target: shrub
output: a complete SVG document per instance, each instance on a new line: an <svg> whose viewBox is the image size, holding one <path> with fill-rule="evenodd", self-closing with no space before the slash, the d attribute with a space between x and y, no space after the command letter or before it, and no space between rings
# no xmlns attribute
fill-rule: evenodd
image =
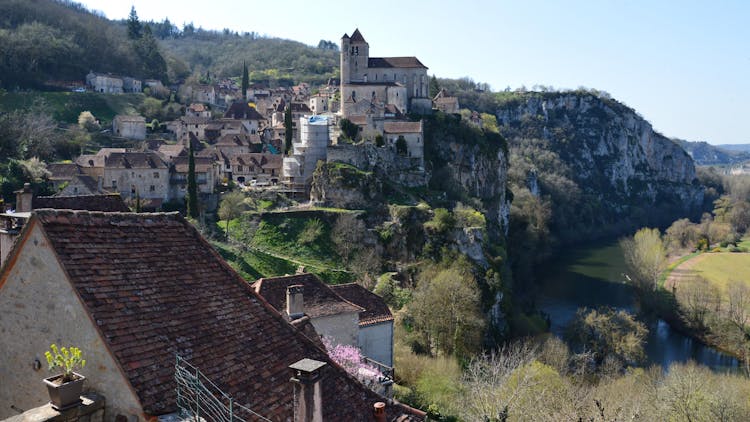
<svg viewBox="0 0 750 422"><path fill-rule="evenodd" d="M304 228L300 233L298 237L298 242L303 245L313 244L322 235L324 227L323 223L320 219L314 218L306 222Z"/></svg>
<svg viewBox="0 0 750 422"><path fill-rule="evenodd" d="M434 217L423 226L427 229L439 233L445 233L450 230L454 228L456 221L454 217L451 212L444 208L438 208L434 210Z"/></svg>

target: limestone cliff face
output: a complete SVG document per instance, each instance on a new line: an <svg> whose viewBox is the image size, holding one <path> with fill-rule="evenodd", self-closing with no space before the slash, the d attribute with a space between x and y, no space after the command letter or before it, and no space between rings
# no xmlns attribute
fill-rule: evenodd
<svg viewBox="0 0 750 422"><path fill-rule="evenodd" d="M438 115L432 117L426 125L425 140L425 148L426 160L432 173L429 184L432 189L444 191L454 198L475 198L480 200L484 206L490 232L495 235L503 236L507 231L510 206L506 193L508 163L507 146L502 138L494 134L484 133L476 128L456 121L455 116Z"/></svg>
<svg viewBox="0 0 750 422"><path fill-rule="evenodd" d="M641 219L636 214L646 213L644 223L661 223L680 216L689 215L697 210L702 201L702 192L696 180L694 162L678 144L653 130L652 126L633 110L611 99L576 92L572 93L534 93L520 94L501 105L495 113L503 135L512 143L534 138L547 140L550 146L571 168L576 182L601 211L600 223L625 218Z"/></svg>

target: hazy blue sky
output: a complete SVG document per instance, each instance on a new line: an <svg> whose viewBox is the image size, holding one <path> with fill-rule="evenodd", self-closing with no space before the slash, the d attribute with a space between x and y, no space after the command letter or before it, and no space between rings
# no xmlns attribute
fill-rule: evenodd
<svg viewBox="0 0 750 422"><path fill-rule="evenodd" d="M526 1L367 1L377 8L368 8L355 1L245 1L84 0L83 4L113 19L125 18L134 4L141 20L162 20L167 17L178 26L190 22L208 29L228 28L296 40L312 45L323 39L335 41L358 27L369 43L372 56L416 55L437 76L454 78L466 76L491 85L494 90L541 84L562 88L590 87L606 91L636 110L667 136L715 143L750 143L750 134L746 128L750 98L750 1L660 1L656 0Z"/></svg>

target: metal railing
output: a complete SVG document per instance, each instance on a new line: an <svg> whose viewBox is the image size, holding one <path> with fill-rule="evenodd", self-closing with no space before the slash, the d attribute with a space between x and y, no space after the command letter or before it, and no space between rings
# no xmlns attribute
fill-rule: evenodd
<svg viewBox="0 0 750 422"><path fill-rule="evenodd" d="M228 422L271 421L250 409L235 402L232 397L225 393L220 389L197 368L176 354L175 375L175 380L177 384L177 402L180 416L188 420L196 422Z"/></svg>

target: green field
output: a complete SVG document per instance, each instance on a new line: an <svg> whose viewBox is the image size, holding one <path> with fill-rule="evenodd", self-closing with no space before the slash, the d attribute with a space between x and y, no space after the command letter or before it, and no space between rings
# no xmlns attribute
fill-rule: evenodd
<svg viewBox="0 0 750 422"><path fill-rule="evenodd" d="M104 126L110 123L116 114L137 114L137 109L146 97L142 94L107 94L88 92L83 93L69 92L45 92L33 91L31 92L5 92L0 95L0 111L10 111L29 108L36 104L48 109L55 120L68 123L77 123L78 115L83 111L90 111Z"/></svg>
<svg viewBox="0 0 750 422"><path fill-rule="evenodd" d="M718 287L722 292L726 292L727 287L729 282L733 280L743 281L750 286L750 254L746 253L705 253L695 258L690 269L697 275L706 279Z"/></svg>

